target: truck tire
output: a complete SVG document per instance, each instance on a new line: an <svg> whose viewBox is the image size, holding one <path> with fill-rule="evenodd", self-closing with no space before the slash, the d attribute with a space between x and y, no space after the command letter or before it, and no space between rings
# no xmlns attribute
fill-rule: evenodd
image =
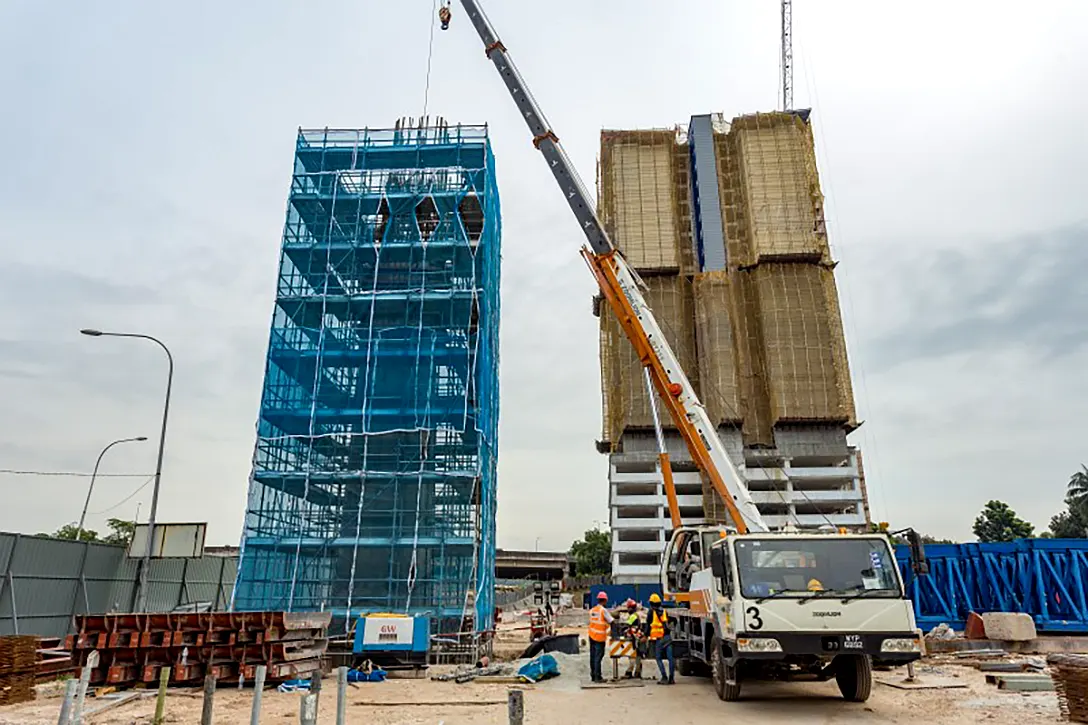
<svg viewBox="0 0 1088 725"><path fill-rule="evenodd" d="M685 657L678 660L677 663L677 671L681 676L688 677L694 676L696 673L695 663L690 659Z"/></svg>
<svg viewBox="0 0 1088 725"><path fill-rule="evenodd" d="M727 664L719 637L715 635L712 640L711 661L712 678L715 690L719 698L724 701L731 702L739 700L741 687L737 666ZM731 678L733 684L727 683Z"/></svg>
<svg viewBox="0 0 1088 725"><path fill-rule="evenodd" d="M844 699L851 702L864 702L870 697L872 683L872 668L870 658L864 655L839 655L835 660L835 678L840 691Z"/></svg>

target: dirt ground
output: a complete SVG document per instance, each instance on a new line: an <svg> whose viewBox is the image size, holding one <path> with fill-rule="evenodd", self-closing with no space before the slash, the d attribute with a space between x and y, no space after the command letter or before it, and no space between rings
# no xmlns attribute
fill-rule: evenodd
<svg viewBox="0 0 1088 725"><path fill-rule="evenodd" d="M589 723L596 725L657 725L675 722L715 725L740 718L759 723L892 723L1028 725L1059 722L1055 693L1008 693L986 684L980 672L964 667L923 665L918 669L922 678L948 678L968 683L968 688L906 691L875 683L871 699L862 705L842 702L833 683L747 683L741 702L726 703L719 701L707 679L678 677L677 685L663 688L646 679L643 687L581 690L577 679L582 663L566 662L568 674L525 689L526 723L530 725ZM458 684L419 680L392 679L384 683L361 684L349 689L349 725L502 725L508 722L505 702L509 686L498 684ZM54 725L61 701L44 693L37 702L0 708L0 725ZM215 694L215 725L248 725L252 690L222 689ZM154 701L147 698L89 718L92 725L145 725L151 721ZM299 693L264 692L261 723L298 723ZM199 724L201 699L172 694L167 701L167 722ZM334 723L335 703L334 683L328 683L321 699L320 724ZM901 673L877 673L879 677L902 677ZM654 676L652 664L645 675Z"/></svg>

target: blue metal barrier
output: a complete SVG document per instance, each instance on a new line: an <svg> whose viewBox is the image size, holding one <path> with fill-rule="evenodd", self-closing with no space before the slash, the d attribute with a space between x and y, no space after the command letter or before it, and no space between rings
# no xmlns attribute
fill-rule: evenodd
<svg viewBox="0 0 1088 725"><path fill-rule="evenodd" d="M633 599L645 607L649 607L649 598L651 594L656 593L660 595L661 589L658 584L608 584L604 585L595 585L590 588L589 599L590 606L595 605L598 592L603 591L609 596L608 607L613 607L621 605L628 599Z"/></svg>
<svg viewBox="0 0 1088 725"><path fill-rule="evenodd" d="M1039 632L1088 632L1088 539L1021 539L1004 543L932 544L925 546L929 567L929 575L915 577L911 571L909 546L896 546L896 558L915 608L918 627L927 630L943 622L962 630L969 612L1023 612L1032 616Z"/></svg>

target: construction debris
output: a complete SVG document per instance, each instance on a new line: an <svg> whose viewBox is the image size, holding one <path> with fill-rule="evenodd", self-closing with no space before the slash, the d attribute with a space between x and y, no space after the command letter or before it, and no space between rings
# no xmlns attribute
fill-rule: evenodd
<svg viewBox="0 0 1088 725"><path fill-rule="evenodd" d="M514 671L513 667L509 665L499 664L486 667L470 668L460 668L453 672L440 675L435 675L431 677L432 680L444 682L452 681L461 684L472 681L480 677L510 676Z"/></svg>
<svg viewBox="0 0 1088 725"><path fill-rule="evenodd" d="M0 636L0 705L13 704L30 701L35 698L34 686L36 681L38 638L33 636L15 636Z"/></svg>
<svg viewBox="0 0 1088 725"><path fill-rule="evenodd" d="M91 653L98 651L101 659L91 672L90 684L127 684L156 682L163 667L171 667L171 684L195 685L211 674L221 683L237 683L240 676L251 682L259 665L266 665L268 682L308 676L320 669L327 643L326 630L331 618L331 613L244 612L217 612L213 613L165 613L86 615L76 617L77 633L67 638L74 666L86 664Z"/></svg>

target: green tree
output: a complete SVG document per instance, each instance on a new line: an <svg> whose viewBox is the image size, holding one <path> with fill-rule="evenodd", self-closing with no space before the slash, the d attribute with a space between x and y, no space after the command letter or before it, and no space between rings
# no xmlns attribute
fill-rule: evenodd
<svg viewBox="0 0 1088 725"><path fill-rule="evenodd" d="M1002 501L990 500L985 506L974 522L973 531L980 542L1005 542L1020 538L1030 538L1034 532L1034 527L1029 523L1019 518L1010 506Z"/></svg>
<svg viewBox="0 0 1088 725"><path fill-rule="evenodd" d="M1051 518L1048 534L1050 538L1088 538L1088 468L1082 464L1081 470L1074 473L1070 478L1067 488L1067 494L1065 500L1066 510Z"/></svg>
<svg viewBox="0 0 1088 725"><path fill-rule="evenodd" d="M1081 471L1075 472L1071 477L1067 489L1067 497L1066 502L1070 510L1077 509L1080 515L1083 519L1088 520L1088 467L1082 464Z"/></svg>
<svg viewBox="0 0 1088 725"><path fill-rule="evenodd" d="M84 528L81 531L76 524L67 524L52 534L44 534L54 538L70 540L76 540L78 535L78 541L98 541L98 532Z"/></svg>
<svg viewBox="0 0 1088 725"><path fill-rule="evenodd" d="M1088 538L1088 525L1075 507L1070 506L1068 510L1060 513L1051 518L1048 531L1043 536L1047 538Z"/></svg>
<svg viewBox="0 0 1088 725"><path fill-rule="evenodd" d="M136 526L136 522L113 518L107 520L107 526L111 529L111 533L103 539L103 543L122 545L128 545L134 534Z"/></svg>
<svg viewBox="0 0 1088 725"><path fill-rule="evenodd" d="M76 524L68 524L62 527L52 534L42 534L54 538L70 540L76 540L78 531L78 541L98 542L116 545L127 545L131 540L136 527L136 522L112 518L107 520L107 525L112 533L100 538L97 531L86 529L79 530Z"/></svg>
<svg viewBox="0 0 1088 725"><path fill-rule="evenodd" d="M583 539L574 542L571 547L569 553L575 564L576 575L580 576L595 575L605 575L611 573L611 536L608 531L595 528L586 531Z"/></svg>

